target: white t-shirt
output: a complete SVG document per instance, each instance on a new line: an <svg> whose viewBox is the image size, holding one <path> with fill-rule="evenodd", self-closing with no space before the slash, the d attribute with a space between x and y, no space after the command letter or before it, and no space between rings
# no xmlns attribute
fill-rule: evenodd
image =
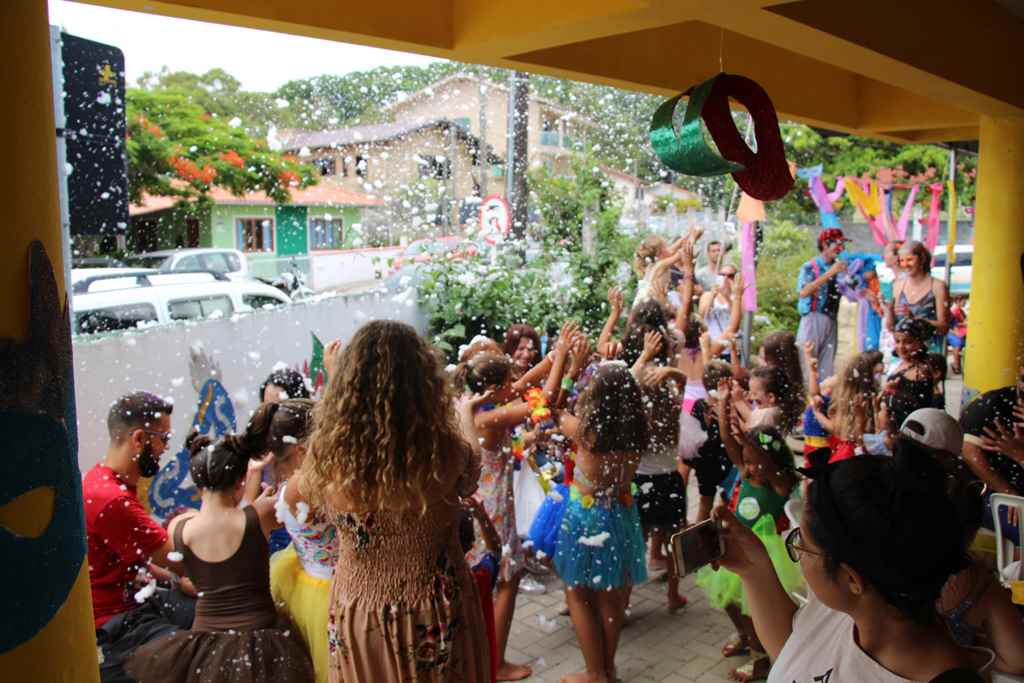
<svg viewBox="0 0 1024 683"><path fill-rule="evenodd" d="M854 621L849 615L826 607L812 595L809 602L797 611L793 620L793 631L771 669L767 683L911 683L909 679L893 674L876 662L857 645L854 638Z"/></svg>

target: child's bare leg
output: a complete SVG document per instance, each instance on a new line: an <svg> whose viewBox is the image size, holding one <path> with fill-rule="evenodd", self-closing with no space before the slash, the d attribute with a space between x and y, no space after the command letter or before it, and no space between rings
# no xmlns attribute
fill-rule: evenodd
<svg viewBox="0 0 1024 683"><path fill-rule="evenodd" d="M614 681L615 673L615 657L625 617L626 598L629 586L608 591L601 591L596 594L602 629L604 633L604 647L605 673L610 681Z"/></svg>
<svg viewBox="0 0 1024 683"><path fill-rule="evenodd" d="M711 513L714 503L714 495L709 496L701 495L699 499L699 503L697 523L710 519Z"/></svg>
<svg viewBox="0 0 1024 683"><path fill-rule="evenodd" d="M567 675L561 678L561 683L607 683L605 654L606 652L605 631L601 622L602 618L598 605L598 592L591 589L578 587L566 587L566 597L572 620L585 662L585 671Z"/></svg>
<svg viewBox="0 0 1024 683"><path fill-rule="evenodd" d="M751 617L742 614L741 617L743 622L744 630L740 632L744 634L752 649L763 654L765 652L764 647L758 637Z"/></svg>
<svg viewBox="0 0 1024 683"><path fill-rule="evenodd" d="M771 664L758 637L754 628L753 621L750 617L741 615L741 619L744 623L744 633L754 659L746 665L736 668L729 672L729 677L733 680L745 683L751 681L764 680L770 672Z"/></svg>
<svg viewBox="0 0 1024 683"><path fill-rule="evenodd" d="M653 527L650 533L651 557L652 562L667 563L668 559L663 550L665 542L665 535L663 531L660 527Z"/></svg>
<svg viewBox="0 0 1024 683"><path fill-rule="evenodd" d="M685 607L688 601L685 596L679 594L679 585L680 581L673 562L669 562L669 569L667 583L667 608L670 613L674 613Z"/></svg>
<svg viewBox="0 0 1024 683"><path fill-rule="evenodd" d="M749 642L747 638L746 628L746 624L739 605L729 605L725 607L725 611L736 629L737 635L722 648L722 653L724 657L732 657L746 654L749 649Z"/></svg>
<svg viewBox="0 0 1024 683"><path fill-rule="evenodd" d="M499 583L495 593L494 606L497 653L498 658L497 681L515 681L525 679L532 675L532 671L529 666L518 664L511 664L504 659L515 608L515 601L521 574L516 574L510 580Z"/></svg>

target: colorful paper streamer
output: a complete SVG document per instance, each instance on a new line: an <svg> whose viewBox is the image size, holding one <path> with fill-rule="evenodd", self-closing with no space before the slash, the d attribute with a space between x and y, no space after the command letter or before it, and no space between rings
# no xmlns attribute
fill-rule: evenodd
<svg viewBox="0 0 1024 683"><path fill-rule="evenodd" d="M729 172L742 190L755 199L769 201L781 198L792 188L794 180L787 163L776 112L767 94L756 82L741 76L721 73L662 104L652 117L650 136L653 149L665 165L674 170L688 175L709 176ZM729 105L730 98L740 102L750 114L757 143L757 153L750 149L733 121ZM675 107L682 97L690 97L678 135L672 121ZM702 120L719 151L714 152L703 137Z"/></svg>

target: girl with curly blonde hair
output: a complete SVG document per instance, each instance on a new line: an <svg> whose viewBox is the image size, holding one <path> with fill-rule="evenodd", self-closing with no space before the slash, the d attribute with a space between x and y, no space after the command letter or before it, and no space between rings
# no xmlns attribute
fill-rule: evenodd
<svg viewBox="0 0 1024 683"><path fill-rule="evenodd" d="M480 648L485 627L477 590L460 548L456 528L460 519L460 496L470 496L476 488L480 465L460 432L456 411L439 356L409 325L389 321L374 321L361 328L337 358L322 401L314 409L314 424L299 482L304 497L333 515L338 528L339 557L332 584L327 628L330 682L464 681L474 683L491 680L487 647Z"/></svg>

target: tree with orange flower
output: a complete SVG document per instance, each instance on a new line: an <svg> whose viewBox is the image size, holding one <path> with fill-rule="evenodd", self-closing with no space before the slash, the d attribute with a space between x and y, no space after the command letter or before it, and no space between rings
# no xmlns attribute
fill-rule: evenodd
<svg viewBox="0 0 1024 683"><path fill-rule="evenodd" d="M316 169L268 148L266 142L250 137L243 128L210 113L183 93L170 90L156 92L130 88L127 92L127 148L130 197L133 202L139 202L144 194L203 200L214 186L224 188L239 196L252 191L262 191L279 203L289 203L292 190L315 184L319 178Z"/></svg>

